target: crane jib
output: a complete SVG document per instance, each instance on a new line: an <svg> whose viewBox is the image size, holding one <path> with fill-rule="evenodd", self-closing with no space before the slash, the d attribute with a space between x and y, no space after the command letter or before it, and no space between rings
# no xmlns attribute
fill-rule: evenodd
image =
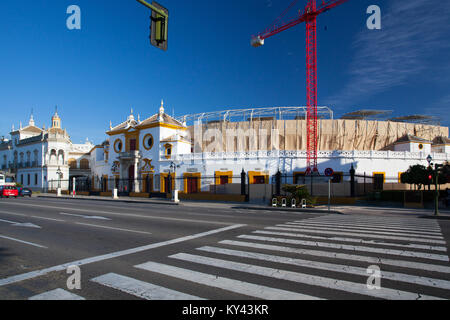
<svg viewBox="0 0 450 320"><path fill-rule="evenodd" d="M251 46L258 47L264 45L264 40L268 38L291 28L306 21L306 73L308 117L307 118L307 165L306 170L309 175L318 172L317 166L318 162L318 145L317 92L317 16L335 7L348 1L349 0L331 0L327 1L323 0L319 8L316 7L316 0L309 0L303 12L300 11L300 16L288 22L281 25L276 24L262 32L257 36L251 38ZM282 14L284 15L293 5L292 3L289 8Z"/></svg>

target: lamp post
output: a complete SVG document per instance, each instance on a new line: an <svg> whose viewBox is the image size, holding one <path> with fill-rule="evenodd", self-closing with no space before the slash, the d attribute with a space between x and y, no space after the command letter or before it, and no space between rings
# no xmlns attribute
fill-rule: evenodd
<svg viewBox="0 0 450 320"><path fill-rule="evenodd" d="M172 178L171 175L172 170L174 173L174 184L172 193L173 195L172 199L174 203L179 203L178 195L178 191L176 187L176 170L177 166L173 161L170 163L169 176L169 185L171 185Z"/></svg>
<svg viewBox="0 0 450 320"><path fill-rule="evenodd" d="M56 173L58 176L58 183L57 196L61 196L61 177L63 173L62 172L59 166L58 169L56 172Z"/></svg>
<svg viewBox="0 0 450 320"><path fill-rule="evenodd" d="M434 178L435 186L435 212L435 216L438 216L439 214L439 192L438 188L439 184L438 180L439 174L439 168L443 166L442 165L436 164L434 170L433 170L433 166L432 159L431 155L428 155L427 160L429 164L429 166L433 171Z"/></svg>

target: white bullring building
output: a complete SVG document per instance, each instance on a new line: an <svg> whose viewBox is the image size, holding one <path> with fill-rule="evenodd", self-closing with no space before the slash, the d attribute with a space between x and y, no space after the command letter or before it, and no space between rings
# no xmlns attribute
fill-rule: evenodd
<svg viewBox="0 0 450 320"><path fill-rule="evenodd" d="M73 144L67 132L61 126L61 120L57 112L52 116L50 129L37 127L32 115L27 126L11 130L10 139L2 138L0 145L0 164L2 173L12 173L20 184L35 190L55 190L60 184L63 191L72 190L72 178L78 178L77 186L104 193L109 194L115 189L122 193L138 196L169 193L175 186L182 196L197 194L241 194L241 175L244 171L250 199L272 197L274 177L279 171L283 177L282 184L308 184L306 173L306 107L287 107L229 110L185 116L174 118L165 113L163 101L158 112L145 120L135 117L132 111L125 121L115 126L110 123L107 138L102 144L96 146L87 141L83 144ZM348 195L349 171L354 167L357 183L366 178L380 188L403 189L408 187L401 184L400 177L411 165L420 164L428 166L427 158L430 154L436 164L450 161L450 148L449 129L440 125L394 121L379 121L363 119L334 119L332 110L322 106L319 110L318 131L318 168L322 178L327 168L333 170L334 195ZM315 177L315 182L320 184L321 178Z"/></svg>
<svg viewBox="0 0 450 320"><path fill-rule="evenodd" d="M175 181L169 182L169 175L176 178L176 188L182 194L207 193L213 191L237 193L242 172L246 173L248 184L253 185L253 190L261 189L265 198L270 197L272 178L279 170L285 178L282 183L305 183L306 159L306 109L302 107L268 108L223 111L174 118L166 114L162 102L158 113L145 120L136 119L132 112L124 122L111 128L105 133L110 137L102 145L96 146L91 155L92 176L97 188L110 192L116 187L119 191L137 194L166 193ZM333 111L323 106L319 111L318 169L321 174L330 167L334 172L334 182L344 184L349 178L345 177L353 166L359 180L364 175L383 184L400 185L400 175L413 164L429 165L426 159L430 154L436 163L444 163L450 160L449 128L431 124L353 119L333 119Z"/></svg>

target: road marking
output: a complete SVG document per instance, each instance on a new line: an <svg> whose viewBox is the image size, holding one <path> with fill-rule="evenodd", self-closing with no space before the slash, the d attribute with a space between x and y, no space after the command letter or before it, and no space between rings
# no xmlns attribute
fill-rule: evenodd
<svg viewBox="0 0 450 320"><path fill-rule="evenodd" d="M76 224L86 226L109 229L121 231L128 232L136 233L145 234L151 235L151 233L142 231L139 231L127 229L119 228L104 226L89 224L85 223L81 223L77 222Z"/></svg>
<svg viewBox="0 0 450 320"><path fill-rule="evenodd" d="M180 268L162 264L152 262L148 262L143 264L134 266L137 268L165 275L171 277L180 279L232 292L247 296L268 300L319 300L320 298L293 292L283 290L250 283L218 276Z"/></svg>
<svg viewBox="0 0 450 320"><path fill-rule="evenodd" d="M59 222L65 222L65 220L57 219L43 217L35 216L31 216L31 217L39 219L54 221Z"/></svg>
<svg viewBox="0 0 450 320"><path fill-rule="evenodd" d="M336 219L323 218L321 219L315 218L313 219L307 219L296 221L291 222L294 223L310 223L308 222L315 223L331 223L329 224L342 223L352 225L361 225L390 228L413 229L425 230L429 230L433 231L441 229L438 223L428 224L414 224L414 225L403 223L397 223L387 219L370 221L364 220L354 220L344 218Z"/></svg>
<svg viewBox="0 0 450 320"><path fill-rule="evenodd" d="M25 241L18 239L5 236L1 235L0 234L0 238L1 238L13 241L19 242L25 244L26 244L37 247L47 249L47 247L33 243Z"/></svg>
<svg viewBox="0 0 450 320"><path fill-rule="evenodd" d="M135 279L112 273L111 273L92 279L91 281L136 296L148 300L204 300L204 299L191 295L176 291L149 283L141 281Z"/></svg>
<svg viewBox="0 0 450 320"><path fill-rule="evenodd" d="M376 225L395 226L401 227L418 228L425 228L438 229L440 225L436 222L430 223L423 222L417 223L397 222L390 219L378 219L372 220L360 219L332 218L334 219L326 218L318 219L320 218L316 218L312 219L305 220L308 221L315 222L317 221L327 223L325 222L336 223L342 222L353 223L372 224ZM305 221L294 221L300 223Z"/></svg>
<svg viewBox="0 0 450 320"><path fill-rule="evenodd" d="M376 257L365 256L334 252L336 251L325 251L304 249L289 247L248 242L225 240L218 243L227 245L261 249L279 252L284 252L305 255L338 259L355 261L360 262L366 262L370 264L384 266L382 265L387 265L404 268L408 268L420 270L425 270L442 273L450 274L450 267L439 265L422 263L403 260L398 260Z"/></svg>
<svg viewBox="0 0 450 320"><path fill-rule="evenodd" d="M9 215L24 217L29 217L29 216L24 214L14 213L2 211L0 211L0 213L6 214ZM55 219L42 217L38 216L30 216L33 218L48 220L56 221L60 222L64 222L64 220Z"/></svg>
<svg viewBox="0 0 450 320"><path fill-rule="evenodd" d="M21 227L36 228L41 229L41 227L37 225L30 223L23 223L17 222L6 220L0 219L0 222L3 222L8 223L15 227Z"/></svg>
<svg viewBox="0 0 450 320"><path fill-rule="evenodd" d="M354 233L346 232L330 231L312 230L304 228L298 229L290 228L272 227L268 227L264 229L270 230L293 231L316 234L326 234L335 235L352 236L365 238L386 239L392 240L409 241L427 243L442 244L446 244L445 240L426 239L409 237L401 237L382 235L376 235L365 233Z"/></svg>
<svg viewBox="0 0 450 320"><path fill-rule="evenodd" d="M139 214L121 213L113 212L96 210L95 212L101 214L105 214L123 217L134 217L148 219L163 220L180 222L193 223L197 223L217 225L230 225L230 223L223 222L219 222L203 220L196 220L177 218L163 217L159 216L137 215ZM39 205L22 203L12 202L7 204L9 204L21 206L38 207L54 209L61 210L74 211L91 213L93 209L84 209L74 208L60 207Z"/></svg>
<svg viewBox="0 0 450 320"><path fill-rule="evenodd" d="M329 220L350 220L355 221L353 220L370 221L380 221L384 222L389 221L395 223L415 224L419 224L428 225L437 224L436 220L428 220L415 217L413 218L409 217L398 217L378 216L356 215L352 215L330 216L325 216L319 217L316 219Z"/></svg>
<svg viewBox="0 0 450 320"><path fill-rule="evenodd" d="M29 298L28 300L86 300L82 297L74 294L65 290L59 288L54 290L43 293Z"/></svg>
<svg viewBox="0 0 450 320"><path fill-rule="evenodd" d="M86 219L105 220L111 220L111 219L99 216L93 216L81 215L66 213L62 212L59 214L69 216L80 217Z"/></svg>
<svg viewBox="0 0 450 320"><path fill-rule="evenodd" d="M447 252L447 247L441 247L425 245L415 244L411 243L407 244L392 243L376 240L366 240L355 238L328 237L316 236L312 236L303 234L283 232L261 231L257 230L252 233L259 234L282 236L301 238L322 240L329 241L337 241L355 243L374 245L386 246L408 248L413 249L417 249L437 251Z"/></svg>
<svg viewBox="0 0 450 320"><path fill-rule="evenodd" d="M394 228L390 229L382 227L375 227L359 226L342 224L338 224L318 223L320 222L314 223L291 223L289 222L283 225L276 225L278 226L301 227L314 227L318 226L331 228L348 229L369 230L390 232L401 233L411 234L426 235L441 235L441 231L420 231L413 229L407 230Z"/></svg>
<svg viewBox="0 0 450 320"><path fill-rule="evenodd" d="M264 267L241 263L195 255L182 253L169 256L172 258L184 261L231 270L283 280L319 287L354 293L357 294L379 298L395 300L441 300L441 298L387 288L382 288L379 290L369 290L366 283L358 283L313 275L294 272L283 270Z"/></svg>
<svg viewBox="0 0 450 320"><path fill-rule="evenodd" d="M17 275L9 277L4 279L0 279L0 287L10 284L26 280L45 275L52 272L62 271L73 265L80 266L124 256L162 247L187 241L231 230L245 226L245 225L240 224L230 226L201 233L170 240L139 247L111 253L67 263L52 267Z"/></svg>
<svg viewBox="0 0 450 320"><path fill-rule="evenodd" d="M299 225L306 224L312 224L316 225L317 224L334 226L336 225L360 227L368 227L390 229L410 231L414 231L437 232L441 232L440 226L439 228L431 227L433 228L419 227L410 227L403 225L384 224L376 223L364 223L358 222L336 221L332 222L315 220L316 221L311 221L311 218L301 223L299 222L290 222L289 224Z"/></svg>
<svg viewBox="0 0 450 320"><path fill-rule="evenodd" d="M265 237L246 235L242 235L237 238L245 239L265 241L293 244L316 247L339 249L343 250L358 251L375 253L389 255L395 255L399 256L419 258L449 262L449 257L445 255L434 254L418 252L402 250L396 250L381 248L377 248L362 246L357 246L338 244L319 242L308 241L298 240L279 238L269 237Z"/></svg>
<svg viewBox="0 0 450 320"><path fill-rule="evenodd" d="M232 250L214 247L206 246L196 249L198 250L213 253L238 257L242 257L250 259L255 259L268 262L272 262L291 265L308 268L350 274L367 277L367 269L365 268L339 264L299 259L295 259L287 257L272 255L243 251ZM401 273L385 271L381 272L382 279L386 279L394 281L402 282L448 290L450 289L450 281Z"/></svg>

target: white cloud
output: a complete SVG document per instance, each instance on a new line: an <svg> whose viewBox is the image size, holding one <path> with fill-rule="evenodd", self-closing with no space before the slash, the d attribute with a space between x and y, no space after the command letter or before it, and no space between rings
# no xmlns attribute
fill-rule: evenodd
<svg viewBox="0 0 450 320"><path fill-rule="evenodd" d="M332 106L348 107L357 103L362 99L384 91L391 88L405 84L412 80L436 81L429 69L434 66L431 58L437 53L450 48L447 37L450 33L450 1L442 1L437 5L427 0L411 0L407 1L393 1L390 7L382 8L382 30L365 30L359 33L353 44L355 54L351 63L349 72L350 78L349 83L336 95L327 99L328 104ZM449 66L441 66L445 69Z"/></svg>

